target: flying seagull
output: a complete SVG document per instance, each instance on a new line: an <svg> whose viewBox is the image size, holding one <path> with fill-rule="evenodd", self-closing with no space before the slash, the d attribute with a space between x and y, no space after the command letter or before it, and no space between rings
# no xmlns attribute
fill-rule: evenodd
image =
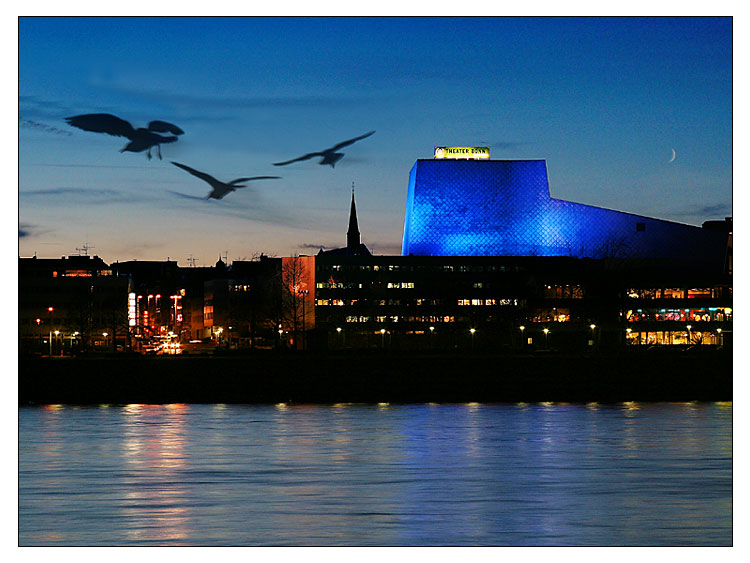
<svg viewBox="0 0 750 563"><path fill-rule="evenodd" d="M207 195L205 199L221 199L226 195L238 188L248 187L239 183L255 180L266 179L278 179L278 176L260 176L235 179L227 183L222 182L207 174L199 171L177 162L171 161L172 164L205 181L212 187L212 191Z"/></svg>
<svg viewBox="0 0 750 563"><path fill-rule="evenodd" d="M344 157L344 153L338 153L337 150L350 145L375 133L375 131L370 131L368 133L340 143L332 147L319 152L310 153L294 159L278 163L274 163L275 166L281 166L316 157L322 157L322 160L318 163L321 165L329 164L331 167L335 167L335 165L340 159Z"/></svg>
<svg viewBox="0 0 750 563"><path fill-rule="evenodd" d="M148 149L147 156L151 160L151 149L156 146L159 159L161 159L160 144L171 143L178 141L177 135L181 135L185 132L176 125L163 121L156 120L149 123L147 128L134 128L130 123L111 114L86 114L65 118L68 124L86 131L102 133L117 136L125 137L131 141L119 151L140 152ZM173 133L169 136L160 135L157 133Z"/></svg>

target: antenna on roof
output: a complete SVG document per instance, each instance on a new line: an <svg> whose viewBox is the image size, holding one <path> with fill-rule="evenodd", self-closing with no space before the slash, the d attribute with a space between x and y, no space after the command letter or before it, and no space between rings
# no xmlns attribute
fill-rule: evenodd
<svg viewBox="0 0 750 563"><path fill-rule="evenodd" d="M196 260L191 253L187 259L188 263L189 263L190 267L195 267Z"/></svg>
<svg viewBox="0 0 750 563"><path fill-rule="evenodd" d="M77 253L78 252L77 256L88 256L88 250L96 247L90 246L88 245L88 241L83 244L81 248L76 248Z"/></svg>

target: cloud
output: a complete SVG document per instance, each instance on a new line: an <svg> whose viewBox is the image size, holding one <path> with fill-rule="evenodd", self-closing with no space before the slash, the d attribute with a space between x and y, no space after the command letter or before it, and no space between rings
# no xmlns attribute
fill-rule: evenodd
<svg viewBox="0 0 750 563"><path fill-rule="evenodd" d="M19 122L20 127L28 128L32 128L36 130L55 134L59 135L72 136L72 132L62 130L58 128L44 124L28 119L22 118Z"/></svg>
<svg viewBox="0 0 750 563"><path fill-rule="evenodd" d="M503 150L509 150L522 148L533 144L530 142L515 142L502 141L498 142L489 143L492 148Z"/></svg>
<svg viewBox="0 0 750 563"><path fill-rule="evenodd" d="M669 217L684 218L691 218L703 220L708 220L727 217L732 215L732 209L730 204L696 204L682 208L679 210L669 211L662 214Z"/></svg>
<svg viewBox="0 0 750 563"><path fill-rule="evenodd" d="M21 196L36 197L45 196L68 195L100 196L117 195L120 193L115 190L103 189L95 190L82 188L66 187L60 187L49 189L24 191L19 193Z"/></svg>
<svg viewBox="0 0 750 563"><path fill-rule="evenodd" d="M400 255L402 250L401 243L387 242L377 242L379 241L369 242L365 241L365 243L368 248L373 254L384 255ZM296 248L314 250L329 250L345 247L345 241L338 244L306 242L298 244Z"/></svg>
<svg viewBox="0 0 750 563"><path fill-rule="evenodd" d="M79 205L83 204L94 205L102 205L143 203L143 199L150 197L150 194L143 194L138 198L128 197L124 192L110 189L93 189L70 187L59 187L47 189L29 190L19 192L19 199L35 200L35 206L44 203L57 206L68 205Z"/></svg>
<svg viewBox="0 0 750 563"><path fill-rule="evenodd" d="M373 242L363 241L373 254L382 255L401 255L402 247L402 243L371 241Z"/></svg>
<svg viewBox="0 0 750 563"><path fill-rule="evenodd" d="M18 234L19 238L27 238L34 237L51 232L49 229L43 229L36 225L25 223L19 223L18 230Z"/></svg>
<svg viewBox="0 0 750 563"><path fill-rule="evenodd" d="M63 116L70 115L73 111L70 107L49 99L44 99L29 95L19 95L19 111L26 118L30 116L38 118L55 119L62 119Z"/></svg>
<svg viewBox="0 0 750 563"><path fill-rule="evenodd" d="M312 243L302 243L297 245L297 248L304 249L320 250L321 249L326 250L330 250L335 248L339 248L343 245L328 244Z"/></svg>
<svg viewBox="0 0 750 563"><path fill-rule="evenodd" d="M296 96L292 97L270 96L240 97L207 96L193 95L161 89L137 88L111 81L99 81L95 85L101 88L142 97L156 101L178 104L200 108L204 110L207 106L215 108L309 108L330 107L339 108L343 105L364 103L372 101L372 97L358 96Z"/></svg>
<svg viewBox="0 0 750 563"><path fill-rule="evenodd" d="M200 197L169 190L166 191L182 201L174 204L201 214L217 215L249 220L256 222L285 226L305 230L315 230L322 225L313 225L310 217L302 217L298 215L292 214L261 201L252 188L243 188L240 192L231 194L220 200L208 199L204 196ZM255 198L249 203L244 202L249 195Z"/></svg>

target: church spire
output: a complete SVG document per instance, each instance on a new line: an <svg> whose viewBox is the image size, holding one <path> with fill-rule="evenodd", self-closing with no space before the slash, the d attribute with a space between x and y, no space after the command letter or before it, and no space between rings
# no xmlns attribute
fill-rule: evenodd
<svg viewBox="0 0 750 563"><path fill-rule="evenodd" d="M352 255L358 253L359 247L361 242L356 212L356 208L354 194L354 182L352 182L352 195L350 212L349 225L347 236L347 254Z"/></svg>

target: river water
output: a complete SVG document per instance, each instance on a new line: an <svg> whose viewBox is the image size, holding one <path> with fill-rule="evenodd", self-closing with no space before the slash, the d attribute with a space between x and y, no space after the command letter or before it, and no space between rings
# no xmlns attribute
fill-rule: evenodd
<svg viewBox="0 0 750 563"><path fill-rule="evenodd" d="M19 544L23 546L234 545L352 546L473 545L732 545L732 403L648 404L626 403L615 405L518 404L514 405L468 404L286 406L190 405L64 406L22 407L19 411Z"/></svg>

